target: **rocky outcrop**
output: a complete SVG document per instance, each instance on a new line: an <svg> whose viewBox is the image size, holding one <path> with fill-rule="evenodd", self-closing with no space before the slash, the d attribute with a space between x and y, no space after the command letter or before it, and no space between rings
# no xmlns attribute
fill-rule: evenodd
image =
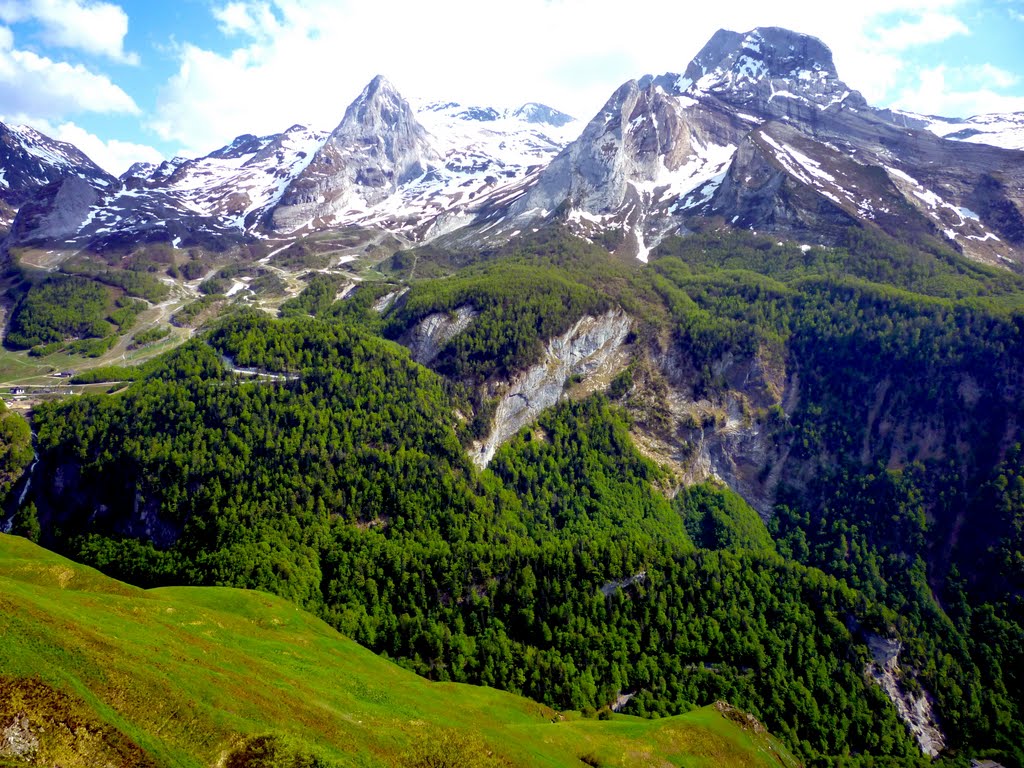
<svg viewBox="0 0 1024 768"><path fill-rule="evenodd" d="M900 640L873 635L868 638L868 644L874 660L867 665L865 672L883 690L894 705L900 717L913 734L924 754L934 758L945 748L945 738L938 725L933 710L931 696L924 689L917 693L909 691L902 683L903 674L899 666Z"/></svg>
<svg viewBox="0 0 1024 768"><path fill-rule="evenodd" d="M495 414L490 434L482 441L474 444L470 455L475 464L482 469L489 463L497 449L523 427L533 422L542 411L554 405L567 394L566 387L572 377L580 377L583 390L588 393L605 387L612 376L626 366L627 357L622 348L632 327L632 319L620 309L613 309L599 317L585 316L565 333L548 341L543 361L521 373L509 382L497 384L501 400Z"/></svg>
<svg viewBox="0 0 1024 768"><path fill-rule="evenodd" d="M536 184L511 207L512 218L546 215L557 209L565 210L576 229L585 235L596 229L621 229L630 244L629 251L642 259L665 231L679 227L680 221L673 216L676 210L706 200L718 177L723 173L741 137L751 128L741 119L725 112L710 112L698 106L695 100L679 98L665 89L667 82L660 78L623 83L577 139L566 148L541 173Z"/></svg>
<svg viewBox="0 0 1024 768"><path fill-rule="evenodd" d="M22 713L18 713L11 719L10 723L0 730L0 755L13 758L30 761L39 746L39 739L32 729L28 717Z"/></svg>
<svg viewBox="0 0 1024 768"><path fill-rule="evenodd" d="M24 126L10 126L0 123L0 202L15 210L31 199L45 187L70 176L74 176L91 181L98 186L105 187L116 184L114 178L100 168L73 145L53 139L31 128Z"/></svg>
<svg viewBox="0 0 1024 768"><path fill-rule="evenodd" d="M849 227L879 228L898 239L931 250L952 247L973 258L995 264L1024 261L1024 151L940 139L921 121L895 111L875 109L839 78L829 49L819 39L778 28L758 28L746 33L719 30L681 75L648 76L621 86L575 142L566 147L540 174L536 184L509 207L509 229L523 228L522 218L561 217L581 236L619 243L617 250L643 258L666 233L686 233L711 218L737 228L773 232L810 242L835 245Z"/></svg>
<svg viewBox="0 0 1024 768"><path fill-rule="evenodd" d="M738 493L766 520L770 518L777 488L789 455L788 442L778 440L778 431L768 413L776 413L779 419L795 410L798 400L799 379L764 351L749 358L737 358L728 353L711 366L711 374L723 385L711 391L695 391L696 371L691 361L668 341L660 349L657 345L647 350L636 372L634 389L623 401L633 414L633 437L640 450L659 464L674 469L677 481L686 486L716 478ZM789 482L798 482L789 466Z"/></svg>
<svg viewBox="0 0 1024 768"><path fill-rule="evenodd" d="M426 131L416 119L409 104L383 76L377 75L348 108L341 122L302 173L290 183L271 217L272 228L283 232L293 231L310 224L317 226L329 225L338 214L352 208L362 208L376 204L395 193L398 188L441 164L442 158L432 146Z"/></svg>
<svg viewBox="0 0 1024 768"><path fill-rule="evenodd" d="M817 38L778 27L762 27L743 33L719 29L690 63L676 85L679 93L710 95L736 107L752 111L759 116L812 123L818 119L816 113L840 104L860 108L867 107L863 97L840 80L829 48Z"/></svg>
<svg viewBox="0 0 1024 768"><path fill-rule="evenodd" d="M63 240L75 235L88 217L90 211L101 199L101 193L88 180L72 174L44 188L29 202L22 206L12 225L11 238L13 243L41 243L51 240Z"/></svg>
<svg viewBox="0 0 1024 768"><path fill-rule="evenodd" d="M410 351L414 360L422 365L428 365L434 361L448 342L467 328L478 313L469 305L456 308L453 313L434 313L422 319L401 341Z"/></svg>

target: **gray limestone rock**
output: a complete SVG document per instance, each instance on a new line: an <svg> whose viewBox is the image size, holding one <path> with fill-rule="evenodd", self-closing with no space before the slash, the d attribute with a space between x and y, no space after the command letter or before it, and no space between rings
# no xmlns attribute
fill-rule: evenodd
<svg viewBox="0 0 1024 768"><path fill-rule="evenodd" d="M925 123L897 112L873 109L838 77L830 50L819 39L778 28L759 28L745 33L718 31L681 75L648 76L621 86L575 142L569 145L541 172L535 184L509 208L510 228L522 228L519 218L560 217L582 236L604 240L603 232L621 232L619 249L644 258L664 234L688 232L710 216L737 228L777 233L811 243L836 244L848 227L878 228L900 240L930 249L953 248L973 258L995 264L1024 261L1024 151L944 140L927 130Z"/></svg>
<svg viewBox="0 0 1024 768"><path fill-rule="evenodd" d="M43 188L30 202L23 205L15 219L11 234L12 242L23 243L65 239L76 234L92 207L100 201L101 193L87 180L72 174Z"/></svg>
<svg viewBox="0 0 1024 768"><path fill-rule="evenodd" d="M436 359L446 344L467 328L478 313L471 306L460 306L452 313L434 313L424 318L400 341L409 348L414 360L424 365L428 365ZM389 295L393 300L395 296Z"/></svg>
<svg viewBox="0 0 1024 768"><path fill-rule="evenodd" d="M271 217L272 227L280 231L293 231L311 223L322 225L329 224L336 213L378 203L391 195L402 185L423 175L443 161L432 145L426 131L416 119L408 103L383 76L377 75L348 108L341 122L302 173L290 183Z"/></svg>
<svg viewBox="0 0 1024 768"><path fill-rule="evenodd" d="M481 469L489 463L498 448L524 426L531 423L546 409L556 404L565 394L565 386L570 376L579 376L585 379L598 377L600 373L618 372L626 363L618 355L633 325L631 318L620 309L613 309L599 317L584 316L567 332L547 342L543 361L516 375L507 383L496 412L490 434L481 442L475 445L470 457Z"/></svg>

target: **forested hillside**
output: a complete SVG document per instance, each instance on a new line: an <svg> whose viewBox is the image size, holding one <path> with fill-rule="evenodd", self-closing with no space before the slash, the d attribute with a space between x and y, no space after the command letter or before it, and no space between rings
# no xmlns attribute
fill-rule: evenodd
<svg viewBox="0 0 1024 768"><path fill-rule="evenodd" d="M429 682L368 651L286 601L263 593L222 588L168 588L145 591L116 581L17 538L0 534L0 629L4 638L0 692L0 721L5 722L0 763L12 766L59 764L65 768L124 767L331 768L355 767L570 768L583 764L635 768L666 760L740 768L792 767L799 764L759 723L723 702L676 717L651 720L625 716L580 717L493 689Z"/></svg>
<svg viewBox="0 0 1024 768"><path fill-rule="evenodd" d="M1021 699L1024 636L1020 400L1024 371L1024 283L1017 277L966 262L951 252L918 252L883 239L851 234L845 248L806 248L748 235L702 235L664 243L646 268L617 262L598 247L548 229L445 277L365 286L336 301L334 287L315 282L276 319L255 311L234 311L193 341L138 370L105 370L94 377L133 381L121 394L84 396L37 407L33 417L41 459L18 525L39 530L40 542L135 585L224 585L266 589L315 612L344 634L432 679L485 684L524 694L554 707L595 710L619 701L633 714L668 716L722 699L755 715L810 765L928 764L886 693L869 675L878 641L899 640L903 692L933 700L949 765L983 752L1011 765L1024 763ZM584 373L566 380L564 398L505 443L482 472L470 462L466 449L488 429L510 380L546 359L545 343L611 307L629 314L631 329L613 369L592 372L602 391L594 393ZM460 310L467 320L424 368L400 344L428 320L447 324ZM425 274L452 271L460 257L426 250L415 255Z"/></svg>

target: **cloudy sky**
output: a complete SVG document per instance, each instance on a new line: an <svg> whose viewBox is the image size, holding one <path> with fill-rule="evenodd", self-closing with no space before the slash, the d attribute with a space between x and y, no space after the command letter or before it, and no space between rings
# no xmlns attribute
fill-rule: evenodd
<svg viewBox="0 0 1024 768"><path fill-rule="evenodd" d="M139 0L0 0L0 122L29 124L50 135L74 143L110 172L119 173L135 160L206 154L242 133L276 133L297 122L332 129L351 100L376 73L384 73L406 96L504 107L537 100L584 118L592 116L620 83L647 73L680 72L718 27L744 31L756 26L783 26L820 37L832 49L840 76L875 105L960 117L992 111L1024 111L1024 0L862 0L846 4L807 2L634 0Z"/></svg>

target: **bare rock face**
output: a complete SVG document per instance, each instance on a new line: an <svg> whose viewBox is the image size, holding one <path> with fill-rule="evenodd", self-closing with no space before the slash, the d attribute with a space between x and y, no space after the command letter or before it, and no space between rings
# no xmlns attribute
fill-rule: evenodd
<svg viewBox="0 0 1024 768"><path fill-rule="evenodd" d="M498 448L525 426L531 423L546 409L556 404L566 393L566 385L571 375L597 382L600 390L607 382L603 380L626 366L625 356L619 354L632 327L632 319L620 309L612 309L600 317L584 316L567 332L548 341L543 361L514 377L505 387L493 421L491 432L483 441L475 445L470 457L478 467L483 468L490 462Z"/></svg>
<svg viewBox="0 0 1024 768"><path fill-rule="evenodd" d="M1024 262L1024 151L939 139L923 118L873 108L838 76L830 51L819 39L778 28L758 28L746 33L719 30L680 75L649 76L622 85L576 141L564 149L509 211L516 229L521 218L559 217L585 238L618 234L621 250L645 260L648 252L666 234L687 232L711 216L734 227L775 233L833 245L839 233L852 226L875 228L923 247L949 247L987 263Z"/></svg>
<svg viewBox="0 0 1024 768"><path fill-rule="evenodd" d="M402 343L409 348L414 361L427 366L438 357L445 344L467 328L478 313L470 306L457 307L454 313L435 313L424 318L411 330L406 338L402 339Z"/></svg>
<svg viewBox="0 0 1024 768"><path fill-rule="evenodd" d="M874 661L867 663L866 673L885 693L894 705L901 719L911 731L923 753L933 758L937 757L945 747L945 737L938 725L933 709L931 695L923 690L916 693L909 690L902 683L904 673L899 666L901 644L898 640L872 635L867 640Z"/></svg>
<svg viewBox="0 0 1024 768"><path fill-rule="evenodd" d="M756 28L745 34L720 29L691 62L677 84L678 93L700 93L714 96L734 106L753 110L761 116L814 122L814 112L846 102L858 108L866 106L862 96L848 88L839 78L829 48L817 38L780 28Z"/></svg>
<svg viewBox="0 0 1024 768"><path fill-rule="evenodd" d="M738 143L751 127L744 119L726 111L705 109L694 100L670 93L675 78L647 78L622 85L576 141L568 146L542 171L536 184L510 208L513 218L549 215L552 211L562 211L583 237L607 229L620 230L628 251L642 260L666 232L679 229L681 222L675 212L706 202L726 169Z"/></svg>
<svg viewBox="0 0 1024 768"><path fill-rule="evenodd" d="M301 175L290 184L272 215L272 227L280 231L293 231L311 223L319 225L329 224L338 213L373 205L395 193L400 186L422 176L441 163L441 158L431 145L427 132L416 119L408 103L383 76L377 76L348 108L343 119Z"/></svg>
<svg viewBox="0 0 1024 768"><path fill-rule="evenodd" d="M617 209L624 203L631 182L655 182L663 168L677 169L689 152L691 143L691 128L682 115L682 106L657 86L640 87L639 82L631 80L620 87L597 116L590 122L579 139L552 161L538 184L516 207L521 211L536 209L553 210L566 199L570 205L595 213L607 213Z"/></svg>
<svg viewBox="0 0 1024 768"><path fill-rule="evenodd" d="M101 200L101 194L89 181L73 174L52 183L38 192L31 201L22 206L14 222L11 235L13 241L21 243L61 240L76 234L88 216L91 208Z"/></svg>

